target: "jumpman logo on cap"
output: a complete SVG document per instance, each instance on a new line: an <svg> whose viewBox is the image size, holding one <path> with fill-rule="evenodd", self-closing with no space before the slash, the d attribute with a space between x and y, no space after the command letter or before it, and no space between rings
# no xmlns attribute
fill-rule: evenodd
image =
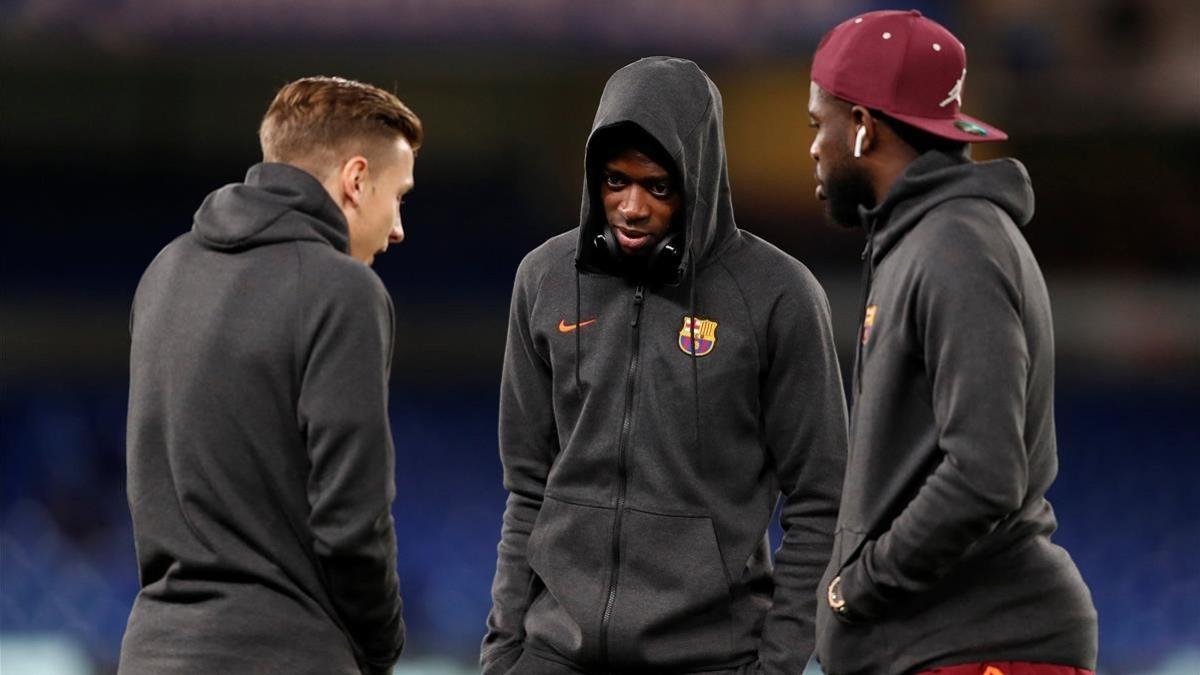
<svg viewBox="0 0 1200 675"><path fill-rule="evenodd" d="M964 67L962 74L948 94L947 98L940 103L938 107L944 107L956 100L960 107L962 106L962 92L966 73L966 69Z"/></svg>

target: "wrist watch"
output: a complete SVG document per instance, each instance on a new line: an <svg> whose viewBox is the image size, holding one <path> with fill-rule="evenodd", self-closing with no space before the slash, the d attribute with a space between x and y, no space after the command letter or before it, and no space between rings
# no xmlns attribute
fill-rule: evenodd
<svg viewBox="0 0 1200 675"><path fill-rule="evenodd" d="M835 613L843 616L847 614L848 610L845 599L842 594L841 589L842 577L839 575L832 580L827 591L827 598L829 606Z"/></svg>

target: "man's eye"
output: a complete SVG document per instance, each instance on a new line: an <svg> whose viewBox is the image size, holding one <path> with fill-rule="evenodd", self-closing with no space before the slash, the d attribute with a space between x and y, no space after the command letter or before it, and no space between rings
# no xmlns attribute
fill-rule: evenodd
<svg viewBox="0 0 1200 675"><path fill-rule="evenodd" d="M612 174L606 174L605 181L607 186L614 189L619 189L625 187L626 183L625 179L620 176Z"/></svg>
<svg viewBox="0 0 1200 675"><path fill-rule="evenodd" d="M670 196L673 190L671 185L668 183L655 183L650 186L650 191L653 196L660 198L664 198Z"/></svg>

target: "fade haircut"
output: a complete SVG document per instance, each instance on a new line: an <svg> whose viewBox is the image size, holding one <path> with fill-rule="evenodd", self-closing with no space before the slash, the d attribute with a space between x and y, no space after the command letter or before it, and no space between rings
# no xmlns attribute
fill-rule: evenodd
<svg viewBox="0 0 1200 675"><path fill-rule="evenodd" d="M301 167L321 179L341 161L355 155L363 155L370 160L380 156L381 146L403 136L416 153L424 139L421 120L396 95L374 86L338 77L315 76L302 78L289 83L279 90L263 118L259 132L264 161L288 163Z"/></svg>

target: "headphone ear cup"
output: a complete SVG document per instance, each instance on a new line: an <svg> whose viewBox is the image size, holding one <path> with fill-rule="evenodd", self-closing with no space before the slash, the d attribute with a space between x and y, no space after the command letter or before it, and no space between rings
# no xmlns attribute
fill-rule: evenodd
<svg viewBox="0 0 1200 675"><path fill-rule="evenodd" d="M593 244L601 258L606 262L610 264L619 264L621 260L620 246L610 228L606 226L593 238Z"/></svg>
<svg viewBox="0 0 1200 675"><path fill-rule="evenodd" d="M677 279L678 268L683 256L684 250L682 233L678 231L673 231L664 236L651 253L647 262L648 269L653 276L674 283Z"/></svg>

